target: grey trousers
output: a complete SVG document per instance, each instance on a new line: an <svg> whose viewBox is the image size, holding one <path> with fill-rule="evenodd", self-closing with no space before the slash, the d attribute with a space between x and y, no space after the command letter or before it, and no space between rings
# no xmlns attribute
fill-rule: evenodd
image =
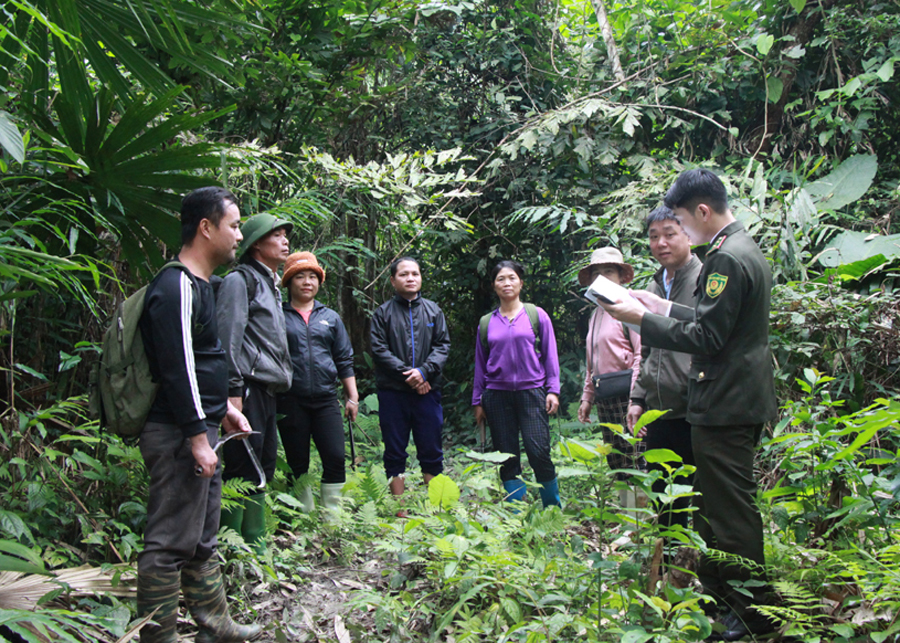
<svg viewBox="0 0 900 643"><path fill-rule="evenodd" d="M190 442L176 425L148 422L141 434L139 447L150 476L147 522L144 535L144 548L138 558L138 574L166 574L178 572L191 560L203 561L212 558L217 544L216 536L219 526L221 498L221 463L212 478L199 477L194 473L196 462L192 454ZM208 427L207 436L212 447L216 444L219 427Z"/></svg>

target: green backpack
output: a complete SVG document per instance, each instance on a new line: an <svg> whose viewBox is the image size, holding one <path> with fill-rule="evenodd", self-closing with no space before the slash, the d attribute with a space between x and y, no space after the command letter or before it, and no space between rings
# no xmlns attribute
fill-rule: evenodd
<svg viewBox="0 0 900 643"><path fill-rule="evenodd" d="M90 410L93 417L100 420L100 426L122 437L135 437L141 433L160 385L153 381L139 325L144 309L147 284L121 303L103 337L101 358L91 374ZM185 264L175 261L166 264L159 272L173 266L182 270L195 282L195 278Z"/></svg>
<svg viewBox="0 0 900 643"><path fill-rule="evenodd" d="M534 343L534 349L536 354L540 357L541 353L541 344L540 331L541 325L536 306L531 303L524 303L523 305L532 327L535 336ZM490 351L488 343L488 327L493 311L481 317L479 324L479 340L481 344L486 361Z"/></svg>

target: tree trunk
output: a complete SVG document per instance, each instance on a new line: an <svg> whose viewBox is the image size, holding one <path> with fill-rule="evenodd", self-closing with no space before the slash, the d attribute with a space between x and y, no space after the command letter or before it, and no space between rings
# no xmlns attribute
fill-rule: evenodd
<svg viewBox="0 0 900 643"><path fill-rule="evenodd" d="M624 81L625 77L620 60L612 29L602 0L591 0L601 32L606 45L607 52L614 75L617 81Z"/></svg>
<svg viewBox="0 0 900 643"><path fill-rule="evenodd" d="M755 130L753 138L757 140L763 139L758 143L754 142L754 150L758 146L761 152L767 152L771 151L772 142L775 136L781 129L785 114L785 109L788 101L797 97L791 95L790 91L795 81L800 65L785 66L779 77L783 87L779 101L768 108L766 116L763 120L763 124ZM813 38L825 11L829 10L835 4L835 0L822 0L816 5L808 5L801 16L795 19L785 34L791 37L786 40L785 49L807 45Z"/></svg>

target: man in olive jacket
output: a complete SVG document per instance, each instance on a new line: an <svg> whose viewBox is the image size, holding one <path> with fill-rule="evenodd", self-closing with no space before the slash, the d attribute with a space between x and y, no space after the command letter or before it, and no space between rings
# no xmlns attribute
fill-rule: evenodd
<svg viewBox="0 0 900 643"><path fill-rule="evenodd" d="M289 254L288 236L293 225L266 212L249 218L242 227L243 240L238 253L239 263L224 279L217 291L217 317L219 336L228 357L228 400L246 416L255 433L243 444L232 441L223 445L225 466L223 481L238 478L262 487L273 478L277 459L278 437L276 426L276 394L289 390L292 379L292 364L288 346L277 271ZM222 524L236 530L258 554L265 554L265 491L258 491L222 514ZM258 462L254 463L247 446L254 452ZM262 481L256 464L262 465Z"/></svg>
<svg viewBox="0 0 900 643"><path fill-rule="evenodd" d="M689 375L687 420L692 424L692 445L696 461L695 488L700 494L694 525L709 547L729 556L703 556L697 573L706 592L732 611L724 618L722 639L733 642L749 634L762 634L774 630L773 623L751 605L767 603L769 588L766 582L762 522L756 502L756 484L753 473L754 452L764 424L776 417L773 364L768 342L772 273L760 249L729 210L724 184L709 170L696 169L682 173L667 194L665 200L693 242L709 244L698 286L695 308L681 306L644 292L636 296L652 312L648 313L632 302L620 302L607 308L615 318L640 325L643 342L649 346L691 353L693 357ZM742 588L753 597L735 589L734 583L756 581Z"/></svg>
<svg viewBox="0 0 900 643"><path fill-rule="evenodd" d="M688 403L688 376L692 357L685 353L643 345L639 374L631 393L631 402L627 415L628 427L631 431L646 410L665 410L667 414L642 428L640 436L644 438L647 450L668 449L680 456L683 464L695 465L691 441L691 425L686 419ZM659 206L644 219L651 252L661 265L646 290L669 301L693 307L696 287L703 263L691 250L690 240L669 207ZM678 498L669 505L660 507L659 523L667 527L676 524L687 528L691 498L687 496ZM664 494L669 481L662 464L649 463L648 468L660 471L664 476L653 483L653 491ZM674 479L675 484L692 485L693 474ZM678 463L668 463L677 469Z"/></svg>

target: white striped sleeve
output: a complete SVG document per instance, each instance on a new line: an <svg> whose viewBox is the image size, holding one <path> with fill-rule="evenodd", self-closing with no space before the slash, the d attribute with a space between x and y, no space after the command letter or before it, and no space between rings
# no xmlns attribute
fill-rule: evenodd
<svg viewBox="0 0 900 643"><path fill-rule="evenodd" d="M191 280L182 270L180 276L180 299L181 303L180 310L183 353L186 361L186 371L189 382L191 401L198 419L205 419L206 415L203 409L202 401L199 390L194 356L192 332L193 322L193 302L194 298Z"/></svg>

